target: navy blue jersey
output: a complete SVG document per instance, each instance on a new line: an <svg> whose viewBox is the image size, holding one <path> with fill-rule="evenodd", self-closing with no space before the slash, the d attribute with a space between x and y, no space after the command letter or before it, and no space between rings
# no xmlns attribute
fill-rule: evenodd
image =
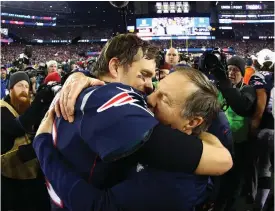
<svg viewBox="0 0 275 211"><path fill-rule="evenodd" d="M107 211L128 210L134 211L144 210L153 211L168 210L191 211L195 205L199 204L204 202L208 196L207 189L210 178L206 176L199 176L190 174L171 172L164 172L160 170L152 169L145 166L141 171L137 171L132 167L126 178L122 181L109 188L101 190L90 184L78 174L64 164L64 160L60 154L53 150L52 136L48 134L40 134L34 142L34 146L43 171L45 175L49 180L48 187L50 193L55 202L62 202L61 206L69 208L71 210L98 210ZM229 131L227 130L228 122L223 120L225 119L222 111L213 123L213 127L217 128L213 133L226 143L225 136Z"/></svg>
<svg viewBox="0 0 275 211"><path fill-rule="evenodd" d="M231 132L229 123L225 114L223 111L220 111L216 118L212 121L212 123L208 129L208 132L214 135L220 140L223 145L223 146L227 148L232 155L233 151L233 141L232 132Z"/></svg>
<svg viewBox="0 0 275 211"><path fill-rule="evenodd" d="M143 145L154 126L158 123L151 112L148 109L144 97L130 87L119 83L112 83L104 86L88 88L81 93L77 100L75 110L75 121L70 123L62 118L56 118L53 127L53 139L54 145L62 156L64 160L72 170L82 176L82 178L96 187L102 189L111 187L118 182L119 174L129 170L124 164L114 162L133 153ZM62 207L61 199L55 202Z"/></svg>
<svg viewBox="0 0 275 211"><path fill-rule="evenodd" d="M233 157L233 138L229 123L225 114L223 111L220 111L216 118L213 120L211 125L208 129L208 132L214 135L220 140L224 147L226 147ZM212 189L211 194L211 199L216 199L219 194L220 194L221 188L221 180L223 179L224 175L223 176L213 177L209 177L208 188ZM199 177L203 178L203 175Z"/></svg>
<svg viewBox="0 0 275 211"><path fill-rule="evenodd" d="M260 89L264 88L267 92L268 94L274 86L274 73L266 71L259 71L252 75L250 79L249 84L250 85L256 88L256 89Z"/></svg>
<svg viewBox="0 0 275 211"><path fill-rule="evenodd" d="M267 96L266 108L264 113L262 119L261 123L260 128L267 128L274 129L274 120L271 110L272 112L272 103L270 103L271 91L273 89L274 85L274 73L272 72L264 71L260 71L252 75L252 76L249 82L249 85L253 86L256 89L265 89Z"/></svg>
<svg viewBox="0 0 275 211"><path fill-rule="evenodd" d="M61 210L82 211L91 211L95 210L108 211L118 211L122 210L137 211L165 211L169 210L178 211L192 211L194 207L199 200L199 197L202 197L201 192L205 185L199 184L198 176L190 174L166 172L145 167L138 171L134 168L131 169L126 179L110 188L102 189L95 188L94 185L90 184L68 166L66 164L60 153L56 150L53 147L51 134L44 133L37 136L34 141L34 146L43 171L49 182L47 182L48 189L53 200L61 205L64 209L57 209Z"/></svg>
<svg viewBox="0 0 275 211"><path fill-rule="evenodd" d="M229 123L224 112L222 111L221 110L215 119L213 119L212 123L208 129L207 133L208 132L214 135L220 140L223 145L223 146L227 148L232 155L233 151L233 141L232 134L230 128ZM199 204L203 203L206 199L208 197L213 194L218 194L219 192L219 183L217 183L217 178L216 176L213 182L213 177L205 176L196 176L197 178L197 189L198 199L197 204ZM207 190L209 191L207 195Z"/></svg>

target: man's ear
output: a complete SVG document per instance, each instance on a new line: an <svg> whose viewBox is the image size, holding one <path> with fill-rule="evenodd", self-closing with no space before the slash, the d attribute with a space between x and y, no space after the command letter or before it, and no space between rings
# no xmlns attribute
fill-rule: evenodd
<svg viewBox="0 0 275 211"><path fill-rule="evenodd" d="M109 61L109 72L112 78L117 78L118 76L118 72L119 62L118 58L114 57Z"/></svg>
<svg viewBox="0 0 275 211"><path fill-rule="evenodd" d="M202 117L193 117L190 121L189 119L189 123L184 126L184 132L189 135L191 135L193 131L193 129L197 127L202 124L204 120L203 119Z"/></svg>

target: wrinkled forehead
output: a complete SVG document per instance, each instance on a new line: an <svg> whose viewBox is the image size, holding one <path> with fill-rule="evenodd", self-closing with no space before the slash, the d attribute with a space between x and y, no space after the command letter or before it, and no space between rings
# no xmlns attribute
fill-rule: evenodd
<svg viewBox="0 0 275 211"><path fill-rule="evenodd" d="M198 90L198 88L188 77L183 74L178 74L177 72L173 72L175 73L170 74L160 81L158 87L160 91L164 93L178 101L182 101L191 94L197 90Z"/></svg>

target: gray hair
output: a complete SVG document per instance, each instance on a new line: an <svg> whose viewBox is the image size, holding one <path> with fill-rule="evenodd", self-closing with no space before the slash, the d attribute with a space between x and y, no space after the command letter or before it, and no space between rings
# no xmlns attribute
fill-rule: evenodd
<svg viewBox="0 0 275 211"><path fill-rule="evenodd" d="M181 113L182 117L187 118L191 118L197 116L202 117L204 121L200 125L193 129L193 134L198 135L202 132L206 131L211 124L212 120L216 118L220 109L220 104L218 100L218 90L208 78L201 72L195 69L188 67L177 67L176 70L180 73L187 77L190 81L198 87L198 90L188 96Z"/></svg>
<svg viewBox="0 0 275 211"><path fill-rule="evenodd" d="M57 62L55 60L51 60L47 62L47 68L51 66L52 65L56 65L57 67Z"/></svg>

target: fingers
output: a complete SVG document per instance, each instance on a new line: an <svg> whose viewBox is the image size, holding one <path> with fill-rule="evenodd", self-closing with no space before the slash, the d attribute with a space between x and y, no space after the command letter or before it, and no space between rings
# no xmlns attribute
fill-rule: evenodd
<svg viewBox="0 0 275 211"><path fill-rule="evenodd" d="M65 90L64 88L63 95L63 106L64 104L63 109L65 113L65 114L62 113L65 120L66 119L67 121L68 117L67 107L68 105L68 97L70 93L73 86L73 84L69 84ZM62 112L62 110L60 111Z"/></svg>
<svg viewBox="0 0 275 211"><path fill-rule="evenodd" d="M66 115L68 118L68 120L70 123L74 121L74 109L76 102L76 101L82 90L88 87L89 85L89 78L83 75L79 75L77 79L76 77L74 81L73 79L71 83L71 89L68 88L68 94L64 103L65 107L65 111Z"/></svg>
<svg viewBox="0 0 275 211"><path fill-rule="evenodd" d="M67 116L65 110L64 97L65 99L64 95L66 95L64 93L66 89L62 90L61 89L59 104L61 112L62 115L65 120L67 120Z"/></svg>
<svg viewBox="0 0 275 211"><path fill-rule="evenodd" d="M105 84L105 82L101 81L100 80L86 77L83 73L75 73L68 78L61 91L60 92L60 99L55 106L55 111L58 117L60 117L61 113L64 119L70 121L68 122L73 122L74 120L74 109L76 102L76 101L82 90L90 86L100 86Z"/></svg>
<svg viewBox="0 0 275 211"><path fill-rule="evenodd" d="M71 89L68 95L67 102L65 109L65 111L67 115L69 123L74 121L74 109L76 102L77 99L83 89L88 87L89 86L100 86L105 84L106 83L97 79L91 78L86 78L87 82L85 83L76 85L74 89Z"/></svg>
<svg viewBox="0 0 275 211"><path fill-rule="evenodd" d="M54 106L55 112L58 118L60 118L61 114L60 105L60 100L58 99L55 104Z"/></svg>
<svg viewBox="0 0 275 211"><path fill-rule="evenodd" d="M82 90L85 88L83 85L80 84L77 86L69 92L67 99L67 103L65 109L65 111L68 117L68 120L70 123L74 121L74 109L76 102L77 99Z"/></svg>
<svg viewBox="0 0 275 211"><path fill-rule="evenodd" d="M82 90L83 89L88 86L87 83L81 83L85 80L87 81L86 76L82 73L74 73L67 79L61 91L60 96L59 105L60 111L62 115L65 120L68 120L68 116L72 116L74 113L74 107L76 100L76 99ZM72 121L71 117L70 120L71 121Z"/></svg>

